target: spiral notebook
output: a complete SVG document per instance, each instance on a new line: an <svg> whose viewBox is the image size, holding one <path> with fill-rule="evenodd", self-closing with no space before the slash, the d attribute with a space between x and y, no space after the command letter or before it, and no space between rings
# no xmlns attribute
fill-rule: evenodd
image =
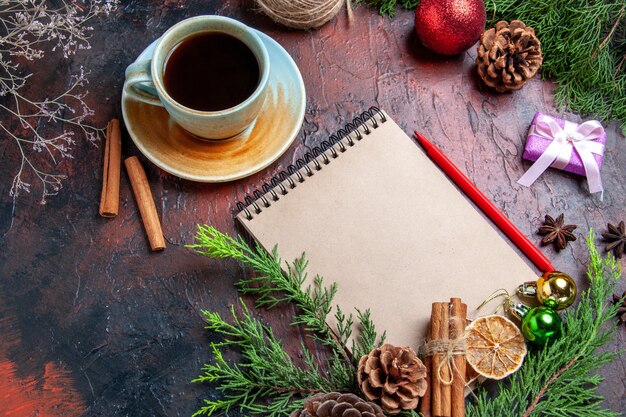
<svg viewBox="0 0 626 417"><path fill-rule="evenodd" d="M338 282L338 292L335 301L345 312L368 308L378 329L387 331L388 341L397 345L418 346L426 337L432 302L447 301L452 297L461 297L468 306L468 317L477 316L476 307L496 289L503 288L513 291L519 284L533 279L537 274L498 232L495 227L431 161L417 144L409 137L382 111L372 107L304 157L240 203L237 219L270 253L276 244L282 260L293 261L305 252L309 263L309 282L319 273L327 283ZM493 311L497 303L480 312L484 315ZM332 312L328 320L335 324Z"/></svg>

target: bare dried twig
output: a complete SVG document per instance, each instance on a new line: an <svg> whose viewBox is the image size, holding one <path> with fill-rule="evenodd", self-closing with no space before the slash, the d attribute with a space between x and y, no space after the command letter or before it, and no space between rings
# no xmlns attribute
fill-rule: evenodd
<svg viewBox="0 0 626 417"><path fill-rule="evenodd" d="M6 115L0 120L0 140L13 140L22 157L10 190L11 197L17 198L22 191L31 192L31 179L42 183L42 203L46 203L46 197L58 193L66 176L48 171L45 166L57 163L57 159L72 158L71 152L76 132L92 143L102 134L102 130L87 124L86 118L95 114L85 101L88 91L83 89L88 82L86 70L81 66L79 73L71 77L69 85L63 92L36 99L21 93L33 74L22 70L18 62L19 58L34 61L44 58L44 45L51 46L53 51L60 51L65 59L82 49L90 49L89 34L94 28L86 24L96 16L109 14L118 6L118 0L93 0L85 4L62 0L56 3L58 7L51 6L48 0L0 0L0 97L5 97L0 103L0 111ZM46 135L40 129L42 122L62 127L61 133ZM41 157L35 158L40 153Z"/></svg>

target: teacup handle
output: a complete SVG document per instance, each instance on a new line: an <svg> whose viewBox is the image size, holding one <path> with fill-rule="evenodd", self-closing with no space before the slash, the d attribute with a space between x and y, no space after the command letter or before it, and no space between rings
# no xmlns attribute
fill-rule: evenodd
<svg viewBox="0 0 626 417"><path fill-rule="evenodd" d="M147 61L134 62L126 68L125 75L126 80L125 85L126 93L133 98L152 105L164 107L159 98L151 76L151 60L145 60Z"/></svg>

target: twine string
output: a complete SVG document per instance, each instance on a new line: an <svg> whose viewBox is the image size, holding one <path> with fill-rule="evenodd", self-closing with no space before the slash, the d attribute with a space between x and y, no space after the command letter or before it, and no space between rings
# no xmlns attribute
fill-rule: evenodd
<svg viewBox="0 0 626 417"><path fill-rule="evenodd" d="M345 3L349 24L353 19L352 0L256 0L257 4L262 11L275 21L286 26L299 29L311 29L321 26L334 17Z"/></svg>
<svg viewBox="0 0 626 417"><path fill-rule="evenodd" d="M467 350L466 341L464 338L449 340L451 339L431 340L425 344L423 354L426 357L442 354L444 355L443 359L440 363L437 370L437 375L440 381L445 385L451 385L454 381L454 371L460 375L460 372L454 360L454 356L465 355ZM444 368L447 367L450 376L448 379L444 378L443 373Z"/></svg>
<svg viewBox="0 0 626 417"><path fill-rule="evenodd" d="M461 372L456 365L453 357L458 356L465 355L467 351L467 344L465 336L462 332L452 339L445 339L431 340L426 343L423 348L423 357L431 357L439 354L443 354L443 359L439 364L437 371L437 377L443 384L448 386L453 384L455 371L461 377L465 386L466 384L465 376L461 376ZM465 319L459 317L450 317L450 328L453 328L454 321L460 321ZM450 377L446 379L442 373L446 366Z"/></svg>

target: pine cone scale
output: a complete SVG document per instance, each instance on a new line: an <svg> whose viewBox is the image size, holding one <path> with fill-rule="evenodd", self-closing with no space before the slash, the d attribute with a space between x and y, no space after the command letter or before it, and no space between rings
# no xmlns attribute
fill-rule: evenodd
<svg viewBox="0 0 626 417"><path fill-rule="evenodd" d="M370 382L366 380L365 381L359 382L361 390L365 396L365 398L371 401L376 399L380 397L382 392L382 388L376 388L372 387Z"/></svg>
<svg viewBox="0 0 626 417"><path fill-rule="evenodd" d="M365 361L366 372L370 372L375 369L381 368L381 364L379 358L375 357L368 357L366 363Z"/></svg>
<svg viewBox="0 0 626 417"><path fill-rule="evenodd" d="M398 391L398 387L397 384L393 383L385 383L383 389L385 393L393 396Z"/></svg>
<svg viewBox="0 0 626 417"><path fill-rule="evenodd" d="M375 410L373 406L372 408L372 404L365 402L360 402L355 404L354 403L354 408L361 412L362 413L369 413L373 415L375 415Z"/></svg>
<svg viewBox="0 0 626 417"><path fill-rule="evenodd" d="M418 399L416 398L414 399L413 399L405 401L401 401L400 406L401 408L411 410L416 408L418 404Z"/></svg>
<svg viewBox="0 0 626 417"><path fill-rule="evenodd" d="M369 377L370 375L369 382L372 388L380 388L384 387L386 377L382 368L378 368L380 369L374 369L370 372Z"/></svg>
<svg viewBox="0 0 626 417"><path fill-rule="evenodd" d="M526 27L524 23L518 20L513 20L508 26L510 31L514 31L520 29L525 29Z"/></svg>
<svg viewBox="0 0 626 417"><path fill-rule="evenodd" d="M331 400L322 404L318 407L316 411L316 415L319 417L326 417L331 415L332 410L337 404L335 401Z"/></svg>
<svg viewBox="0 0 626 417"><path fill-rule="evenodd" d="M347 403L337 403L331 410L330 415L333 416L343 416L344 412L345 412L350 409L351 409L355 411L358 411L353 408L351 404Z"/></svg>
<svg viewBox="0 0 626 417"><path fill-rule="evenodd" d="M498 44L494 42L494 46L493 47L489 49L489 52L485 60L486 61L485 63L489 65L490 61L495 61L500 55L502 51L500 49Z"/></svg>
<svg viewBox="0 0 626 417"><path fill-rule="evenodd" d="M403 386L398 390L398 394L400 398L404 401L408 401L418 397L421 391L426 389L426 383L424 379L422 384L408 384Z"/></svg>
<svg viewBox="0 0 626 417"><path fill-rule="evenodd" d="M387 374L391 373L392 371L391 367L394 357L391 351L389 350L383 350L385 351L381 351L380 358L380 362L382 366L383 371Z"/></svg>
<svg viewBox="0 0 626 417"><path fill-rule="evenodd" d="M392 396L384 396L380 398L381 404L381 405L383 409L391 414L395 414L395 413L399 412L401 403L399 399L397 399ZM391 411L389 410L398 410L397 412Z"/></svg>

